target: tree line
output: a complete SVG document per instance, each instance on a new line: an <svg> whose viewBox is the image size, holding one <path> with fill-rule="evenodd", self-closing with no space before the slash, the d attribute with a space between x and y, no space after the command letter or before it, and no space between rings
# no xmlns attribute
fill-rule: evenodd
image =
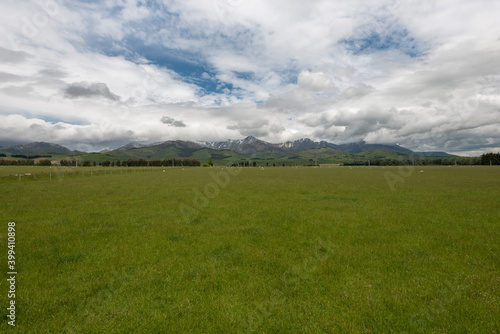
<svg viewBox="0 0 500 334"><path fill-rule="evenodd" d="M74 166L78 165L84 167L98 166L105 167L168 167L175 166L173 167L188 166L201 166L201 162L196 159L191 159L187 158L183 159L174 159L153 160L139 159L137 160L131 159L120 161L113 161L107 160L99 162L93 161L88 160L78 161L74 159L68 160L61 160L60 163L61 166Z"/></svg>
<svg viewBox="0 0 500 334"><path fill-rule="evenodd" d="M407 159L379 159L356 161L343 164L346 165L361 165L384 166L417 165L415 166L438 165L500 165L500 153L489 153L481 155L480 157L455 157L433 158L425 158L415 157Z"/></svg>
<svg viewBox="0 0 500 334"><path fill-rule="evenodd" d="M19 166L34 165L36 164L34 160L8 160L0 159L0 165L14 165Z"/></svg>
<svg viewBox="0 0 500 334"><path fill-rule="evenodd" d="M52 156L52 155L34 154L12 154L11 157L14 158L35 159L40 158L51 158Z"/></svg>
<svg viewBox="0 0 500 334"><path fill-rule="evenodd" d="M481 158L481 164L484 165L500 165L500 153L489 153L481 155L480 160Z"/></svg>
<svg viewBox="0 0 500 334"><path fill-rule="evenodd" d="M417 165L421 166L430 165L500 165L500 153L487 153L477 157L461 157L429 158L423 158L415 157L412 159L381 159L357 161L343 164L345 165L361 165L386 166ZM59 160L60 166L76 166L89 167L93 166L112 167L160 167L201 166L200 160L187 158L181 159L172 158L160 160L131 159L120 161L105 161L99 162L87 160L79 161L75 159ZM52 162L48 159L40 159L37 163L33 158L22 160L20 159L16 160L0 159L0 165L7 165L28 166L32 165L47 166L51 166ZM252 166L256 168L257 162L242 161L242 162L233 163L233 166L248 167ZM0 157L6 157L3 153ZM268 162L265 166L269 166ZM210 166L210 163L205 165Z"/></svg>

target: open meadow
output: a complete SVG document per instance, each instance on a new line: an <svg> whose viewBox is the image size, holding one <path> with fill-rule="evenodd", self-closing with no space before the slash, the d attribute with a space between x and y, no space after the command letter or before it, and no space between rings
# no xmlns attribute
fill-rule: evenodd
<svg viewBox="0 0 500 334"><path fill-rule="evenodd" d="M23 167L0 167L0 237L1 269L0 300L2 321L0 332L39 333L375 333L500 333L500 168L487 166L417 167L245 168L75 168ZM16 328L8 328L7 235L9 222L15 222L16 244Z"/></svg>

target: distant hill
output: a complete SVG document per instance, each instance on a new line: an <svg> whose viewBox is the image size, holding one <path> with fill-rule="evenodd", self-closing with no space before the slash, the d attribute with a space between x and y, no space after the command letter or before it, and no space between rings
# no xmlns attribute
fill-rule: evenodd
<svg viewBox="0 0 500 334"><path fill-rule="evenodd" d="M339 146L325 141L315 142L308 138L303 138L305 139L301 139L293 141L289 141L275 145L288 152L295 152L293 153L300 152L306 150L322 148L330 148L335 150L339 150Z"/></svg>
<svg viewBox="0 0 500 334"><path fill-rule="evenodd" d="M89 154L69 150L65 147L51 143L39 142L21 145L0 147L0 153L9 154L36 154L45 153L78 155L83 159L89 159L93 161L138 159L159 160L174 158L191 158L206 161L210 159L224 163L237 163L243 161L262 161L271 163L302 164L331 163L360 163L388 159L411 159L410 155L416 155L423 158L452 157L456 156L443 152L414 152L398 145L384 144L369 144L364 141L338 145L324 141L316 142L307 138L279 143L269 143L248 135L245 139L214 142L173 140L155 144L130 143L115 150L104 150L99 153Z"/></svg>
<svg viewBox="0 0 500 334"><path fill-rule="evenodd" d="M190 158L194 152L203 148L201 145L192 142L176 140L178 141L167 141L163 143L154 145L144 145L130 144L115 150L106 153L106 155L122 160L135 159L149 159L147 160L156 159L181 158ZM127 147L133 147L128 149Z"/></svg>
<svg viewBox="0 0 500 334"><path fill-rule="evenodd" d="M130 143L128 144L117 149L117 150L124 151L130 150L133 149L146 147L149 145L145 145L138 143Z"/></svg>
<svg viewBox="0 0 500 334"><path fill-rule="evenodd" d="M72 153L72 151L60 145L43 142L34 142L32 143L13 146L6 146L0 147L0 152L7 154L27 154L46 153L63 154Z"/></svg>
<svg viewBox="0 0 500 334"><path fill-rule="evenodd" d="M241 140L229 140L222 142L207 142L199 141L195 143L205 147L216 149L228 149L243 154L249 155L261 152L266 152L279 151L297 153L305 150L323 148L329 148L350 153L359 153L371 150L390 150L406 154L414 153L412 151L397 145L381 144L368 144L364 141L354 143L342 144L338 145L324 141L319 142L315 142L307 138L275 144L269 143L258 139L252 136L246 138Z"/></svg>
<svg viewBox="0 0 500 334"><path fill-rule="evenodd" d="M141 144L136 142L132 142L128 144L117 149L118 150L124 151L137 148L141 148L153 146L161 144L162 143L146 144Z"/></svg>
<svg viewBox="0 0 500 334"><path fill-rule="evenodd" d="M417 155L412 151L398 145L384 144L369 144L364 141L338 145L324 141L316 142L307 138L275 144L262 141L251 135L243 139L213 142L201 141L168 141L158 144L149 144L131 143L112 151L104 153L108 159L122 160L135 159L159 160L174 158L191 158L206 161L210 159L219 163L228 164L239 163L249 161L256 161L265 162L272 165L276 163L280 165L284 163L288 165L329 163L366 164L373 163L380 160L393 160L412 159L410 155ZM432 158L437 157L452 156L442 152L425 152L418 156Z"/></svg>
<svg viewBox="0 0 500 334"><path fill-rule="evenodd" d="M458 157L457 155L447 154L449 153L443 152L416 152L412 153L414 154L421 157Z"/></svg>
<svg viewBox="0 0 500 334"><path fill-rule="evenodd" d="M360 153L365 152L371 150L390 150L401 153L408 154L414 153L410 150L405 148L398 145L378 144L368 144L364 141L360 141L360 142L344 144L338 145L338 149L345 152L354 153Z"/></svg>
<svg viewBox="0 0 500 334"><path fill-rule="evenodd" d="M200 141L196 142L199 146L215 149L222 150L220 149L230 150L242 154L250 155L259 152L263 152L281 150L277 146L258 139L252 136L249 136L244 139L240 140L229 140L222 142L206 142Z"/></svg>
<svg viewBox="0 0 500 334"><path fill-rule="evenodd" d="M169 141L162 144L125 150L118 149L106 153L106 157L120 160L137 159L146 159L150 160L176 158L191 158L205 161L211 159L219 163L228 164L238 163L244 161L255 161L266 162L271 165L278 164L295 165L329 163L338 163L361 164L378 159L404 159L409 158L409 154L397 152L392 150L370 150L360 153L352 153L339 150L307 140L286 143L287 147L279 146L281 144L271 144L251 138L247 140L220 142L205 144L218 148L204 147L199 143L180 141ZM232 147L231 151L225 147ZM307 149L301 148L314 147ZM242 153L234 152L237 150Z"/></svg>

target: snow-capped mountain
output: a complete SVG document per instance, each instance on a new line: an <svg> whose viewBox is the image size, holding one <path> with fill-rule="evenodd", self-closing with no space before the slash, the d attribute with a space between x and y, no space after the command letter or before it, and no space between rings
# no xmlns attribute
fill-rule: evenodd
<svg viewBox="0 0 500 334"><path fill-rule="evenodd" d="M293 141L289 141L282 143L276 145L288 152L292 152L294 153L299 152L304 150L322 148L326 147L334 149L339 150L339 146L325 141L315 142L308 138L303 138L305 139L301 139Z"/></svg>
<svg viewBox="0 0 500 334"><path fill-rule="evenodd" d="M259 139L253 136L249 136L243 139L229 139L225 141L202 141L200 140L187 142L183 141L174 141L181 142L193 149L197 146L200 148L208 148L216 150L228 150L246 155L250 155L261 152L274 152L297 153L305 150L323 148L329 148L340 151L351 153L359 153L371 150L391 150L405 154L412 154L412 151L398 145L384 144L369 144L363 141L337 145L326 141L321 141L317 142L307 138L279 143L270 143ZM124 151L132 149L137 149L162 145L172 144L173 140L163 143L159 143L146 145L138 143L130 143L118 149Z"/></svg>
<svg viewBox="0 0 500 334"><path fill-rule="evenodd" d="M239 153L249 155L259 152L274 151L278 151L294 153L309 149L326 148L330 148L341 151L352 153L358 153L373 149L382 149L391 150L402 153L410 154L412 151L397 145L375 144L368 144L363 141L352 143L338 145L324 141L316 142L308 138L301 139L293 141L289 141L275 144L266 142L258 139L253 136L249 136L244 139L234 140L230 139L226 141L218 142L214 142L196 141L197 144L203 147L221 150L226 149Z"/></svg>
<svg viewBox="0 0 500 334"><path fill-rule="evenodd" d="M221 150L230 150L241 154L250 155L259 152L272 151L279 150L275 144L271 144L264 141L258 139L253 136L249 136L243 139L235 140L230 139L226 141L220 142L211 142L197 141L196 143L204 147Z"/></svg>
<svg viewBox="0 0 500 334"><path fill-rule="evenodd" d="M164 149L167 148L177 152L179 157L186 157L193 152L204 148L208 148L214 150L228 150L250 156L256 153L265 152L297 153L306 150L322 148L328 148L349 153L358 153L365 152L369 150L390 150L405 154L415 154L421 156L455 156L442 152L414 152L398 145L384 144L369 144L364 141L362 141L338 145L324 141L316 142L308 138L280 143L270 143L260 140L253 136L249 136L242 139L213 142L203 141L183 141L179 140L148 144L144 144L132 142L115 150L123 151L147 149L151 151ZM0 147L0 153L6 154L23 153L68 153L73 152L68 149L60 145L42 142L37 142L21 145Z"/></svg>
<svg viewBox="0 0 500 334"><path fill-rule="evenodd" d="M118 150L122 151L126 151L132 149L136 149L141 148L150 147L162 144L162 142L160 142L149 144L141 144L136 142L132 142L128 144L117 149Z"/></svg>

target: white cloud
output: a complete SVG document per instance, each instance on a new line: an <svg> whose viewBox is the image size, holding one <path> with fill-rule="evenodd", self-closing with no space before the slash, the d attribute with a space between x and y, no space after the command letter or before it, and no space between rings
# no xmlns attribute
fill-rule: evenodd
<svg viewBox="0 0 500 334"><path fill-rule="evenodd" d="M302 71L298 77L298 85L303 89L311 91L316 92L328 91L334 88L332 81L322 72L318 72L312 73L308 71Z"/></svg>
<svg viewBox="0 0 500 334"><path fill-rule="evenodd" d="M215 140L253 135L275 142L304 137L341 143L363 139L374 142L395 142L412 149L435 149L456 152L482 152L500 146L500 56L500 27L497 23L498 1L429 1L412 2L384 1L276 0L155 1L141 4L135 1L71 2L29 0L21 2L4 2L0 7L0 129L2 142L43 140L98 149L140 140L151 142L172 139L198 139ZM214 88L203 86L203 82L212 82Z"/></svg>

